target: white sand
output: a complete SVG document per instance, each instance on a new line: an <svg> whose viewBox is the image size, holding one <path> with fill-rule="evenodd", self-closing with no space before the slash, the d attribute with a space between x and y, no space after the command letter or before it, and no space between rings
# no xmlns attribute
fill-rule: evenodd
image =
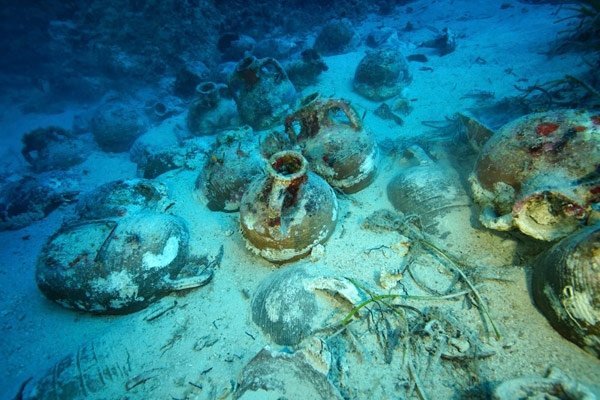
<svg viewBox="0 0 600 400"><path fill-rule="evenodd" d="M210 212L192 193L198 171L170 171L158 179L169 186L169 196L177 202L170 211L187 219L191 234L191 252L197 255L217 255L220 246L224 247L223 262L209 285L180 295L168 296L147 309L130 315L96 317L67 310L46 300L34 285L34 262L44 242L58 228L71 209L62 207L44 220L18 231L0 233L0 357L4 366L0 375L0 398L11 398L25 379L39 374L82 345L94 341L118 363L122 349L127 348L135 360L131 377L141 374L150 378L125 393L129 398L226 399L245 364L270 341L252 321L249 302L257 285L277 268L247 251L238 228L238 215ZM456 51L443 57L430 54L428 64L410 63L413 79L405 94L414 108L401 127L372 114L378 103L369 102L351 91L352 74L365 49L325 59L330 69L322 75L319 87L305 89L350 100L359 110L366 109L365 126L376 135L377 140L422 137L430 130L421 121L440 120L473 105L473 100L460 98L472 90L491 90L498 98L515 93L513 86L519 78L529 78L528 84L577 73L578 56L566 55L550 59L541 54L563 26L555 23L554 7L527 5L508 0L514 7L502 11L498 2L482 2L475 11L470 0L450 2L420 1L409 5L416 11L387 18L369 18L359 32L366 34L372 26L385 25L400 29L410 20L416 28L399 36L406 54L427 51L415 48L415 44L434 35L427 27L449 28L460 35ZM528 268L525 264L502 268L478 270L475 279L503 336L499 342L491 341L496 355L468 363L442 361L429 372L422 369L420 378L430 398L447 398L455 388L491 384L522 375L541 375L552 365L587 384L600 384L600 361L561 337L533 306L527 283ZM401 258L394 250L367 251L383 245L393 248L401 239L396 233L376 233L360 228L364 218L380 208L392 209L386 197L386 185L402 165L398 159L382 158L376 182L363 191L340 200L339 223L318 264L324 264L342 276L354 277L384 293L376 283L377 272L401 263ZM357 345L346 357L346 383L353 398L391 398L405 392L402 385L408 378L400 365L401 349L395 351L392 364L385 364L376 341L357 324ZM74 171L90 171L81 181L83 191L110 180L135 177L136 166L128 160L128 154L112 155L96 152ZM20 166L18 136L33 128L61 122L61 116L20 115L8 111L1 114L2 138L9 152L2 159L13 166ZM437 303L457 315L467 331L477 332L485 338L479 313L464 307L464 302ZM161 309L173 306L177 305L152 322L144 319ZM61 124L70 127L70 114L66 114ZM423 272L425 276L435 280L436 272ZM424 64L434 71L418 70ZM510 67L517 76L504 72ZM479 56L486 64L474 62ZM188 382L203 386L200 390Z"/></svg>

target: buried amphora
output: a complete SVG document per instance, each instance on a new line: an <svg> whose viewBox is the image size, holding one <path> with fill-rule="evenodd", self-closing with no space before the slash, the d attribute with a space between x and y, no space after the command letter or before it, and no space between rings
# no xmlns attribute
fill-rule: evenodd
<svg viewBox="0 0 600 400"><path fill-rule="evenodd" d="M48 298L67 308L99 314L125 314L143 309L154 301L174 291L199 287L209 282L212 277L212 270L207 264L189 255L189 234L185 221L176 216L145 210L119 219L85 220L61 228L47 242L42 250L36 266L36 282L41 292Z"/></svg>
<svg viewBox="0 0 600 400"><path fill-rule="evenodd" d="M188 110L187 119L187 126L191 133L198 136L212 135L226 129L232 129L239 124L239 117L235 103L231 97L227 86L223 84L217 84L213 82L202 82L196 88L196 97Z"/></svg>
<svg viewBox="0 0 600 400"><path fill-rule="evenodd" d="M551 241L561 239L585 225L592 224L597 213L596 209L600 199L600 115L581 110L557 110L527 115L505 125L487 141L483 147L471 178L473 195L482 208L480 220L486 227L499 230L508 230L515 228L536 239Z"/></svg>
<svg viewBox="0 0 600 400"><path fill-rule="evenodd" d="M240 118L242 123L250 125L254 130L261 130L270 128L282 122L285 116L295 108L297 103L297 92L282 66L273 58L258 59L253 56L247 56L239 62L229 79L229 88L236 103Z"/></svg>
<svg viewBox="0 0 600 400"><path fill-rule="evenodd" d="M252 252L259 255L272 262L283 262L299 258L309 253L313 247L326 241L333 232L337 221L337 200L331 187L321 178L308 170L308 163L300 153L293 151L283 151L274 154L268 161L266 167L266 176L260 177L253 181L242 198L240 208L240 220L242 232L246 240L247 246Z"/></svg>
<svg viewBox="0 0 600 400"><path fill-rule="evenodd" d="M536 304L555 329L565 337L578 345L588 352L600 358L600 223L593 226L586 227L556 243L553 247L539 256L535 263L532 281L533 297Z"/></svg>
<svg viewBox="0 0 600 400"><path fill-rule="evenodd" d="M406 149L406 158L412 161L412 165L401 169L388 185L387 189L388 199L397 210L418 220L423 232L435 239L438 246L454 257L462 260L471 265L484 264L495 266L509 265L516 251L516 242L509 237L479 227L472 222L473 205L466 190L462 186L458 173L441 160L435 161L420 147L414 145Z"/></svg>
<svg viewBox="0 0 600 400"><path fill-rule="evenodd" d="M311 169L321 176L333 187L347 193L353 193L361 190L368 186L375 178L377 169L378 151L377 145L369 132L365 130L357 113L347 101L336 99L321 99L317 93L305 97L302 102L302 106L298 111L287 118L285 123L286 131L292 143L296 143L302 148L302 152L309 162Z"/></svg>

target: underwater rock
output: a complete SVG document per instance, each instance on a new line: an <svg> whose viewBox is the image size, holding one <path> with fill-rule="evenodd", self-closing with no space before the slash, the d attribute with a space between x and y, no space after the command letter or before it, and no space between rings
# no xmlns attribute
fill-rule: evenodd
<svg viewBox="0 0 600 400"><path fill-rule="evenodd" d="M404 123L403 119L399 115L395 113L389 105L385 103L383 103L375 109L374 114L379 117L386 120L390 120L397 124L397 125L402 126Z"/></svg>
<svg viewBox="0 0 600 400"><path fill-rule="evenodd" d="M250 127L246 126L236 130L226 131L220 134L196 181L196 188L205 199L208 208L214 211L235 211L239 210L241 198L250 184L257 176L262 174L264 162L261 156L258 139Z"/></svg>
<svg viewBox="0 0 600 400"><path fill-rule="evenodd" d="M66 179L45 174L36 176L25 176L16 181L3 183L0 192L0 231L20 229L44 218L58 207L64 204L74 202L79 192L74 189L74 185Z"/></svg>
<svg viewBox="0 0 600 400"><path fill-rule="evenodd" d="M578 345L588 352L600 358L600 224L582 229L561 240L550 249L541 254L535 262L532 280L533 297L537 305L555 329L565 337Z"/></svg>
<svg viewBox="0 0 600 400"><path fill-rule="evenodd" d="M443 28L441 32L434 39L421 43L419 47L431 48L436 49L439 55L443 56L453 52L456 48L456 35L451 31L447 28Z"/></svg>
<svg viewBox="0 0 600 400"><path fill-rule="evenodd" d="M284 67L290 80L296 88L300 89L317 83L318 77L321 73L328 70L328 67L318 52L313 49L306 49L300 53L299 57L284 64Z"/></svg>
<svg viewBox="0 0 600 400"><path fill-rule="evenodd" d="M108 219L130 215L146 210L160 212L165 211L172 202L167 196L166 187L162 184L145 179L133 179L129 180L118 180L104 184L89 192L82 196L76 208L79 218L83 220Z"/></svg>
<svg viewBox="0 0 600 400"><path fill-rule="evenodd" d="M388 199L397 210L409 216L417 217L422 231L436 238L436 245L456 258L470 265L481 265L502 266L511 264L516 250L516 242L492 232L473 226L471 221L475 210L468 194L461 184L458 174L449 167L433 161L421 148L415 145L407 149L407 155L415 162L412 166L402 169L389 183L387 189Z"/></svg>
<svg viewBox="0 0 600 400"><path fill-rule="evenodd" d="M275 344L286 346L295 346L318 330L333 326L342 320L354 304L361 302L361 297L356 287L347 280L338 278L327 267L320 265L299 264L278 270L267 277L258 287L252 301L252 319Z"/></svg>
<svg viewBox="0 0 600 400"><path fill-rule="evenodd" d="M308 170L308 163L300 153L292 151L283 151L273 155L268 161L266 167L266 176L256 178L250 185L242 198L240 206L240 221L242 232L249 250L272 262L285 262L300 258L308 254L316 245L324 243L332 234L337 221L337 200L331 187L321 178Z"/></svg>
<svg viewBox="0 0 600 400"><path fill-rule="evenodd" d="M550 241L562 238L587 224L594 214L593 206L600 201L599 171L598 162L600 158L600 116L583 110L558 110L527 115L505 125L485 143L470 179L474 198L483 207L479 218L483 225L492 229L505 230L516 228L527 235L542 240Z"/></svg>
<svg viewBox="0 0 600 400"><path fill-rule="evenodd" d="M379 49L367 51L367 53L360 62L356 69L353 83L353 87L356 92L370 100L377 101L385 100L392 97L399 95L407 84L411 83L411 77L406 59L397 48L387 46Z"/></svg>
<svg viewBox="0 0 600 400"><path fill-rule="evenodd" d="M26 161L29 163L34 171L39 172L54 170L64 170L80 163L86 158L90 150L90 146L82 136L76 135L62 128L50 126L52 127L39 128L25 134L22 139L23 147L21 152Z"/></svg>
<svg viewBox="0 0 600 400"><path fill-rule="evenodd" d="M267 347L261 350L244 368L238 386L232 398L245 400L258 399L285 399L340 400L344 398L327 377L327 371L322 371L316 368L310 360L312 355L316 354L316 350L311 351L299 350L292 353L274 351ZM319 357L331 356L323 341L318 341L322 353Z"/></svg>
<svg viewBox="0 0 600 400"><path fill-rule="evenodd" d="M109 152L123 152L128 151L130 147L138 136L140 136L146 127L146 118L136 108L133 104L117 103L105 103L96 110L90 122L90 128L94 138L102 150Z"/></svg>
<svg viewBox="0 0 600 400"><path fill-rule="evenodd" d="M236 128L239 124L239 117L235 101L231 98L227 86L223 84L217 84L213 82L202 82L196 88L196 94L195 99L190 106L187 116L187 126L191 133L198 136L211 135L215 134L223 130Z"/></svg>
<svg viewBox="0 0 600 400"><path fill-rule="evenodd" d="M116 220L91 220L64 226L51 237L42 250L36 266L36 282L41 292L48 298L65 307L97 314L123 314L140 310L159 298L173 291L203 286L212 278L212 269L189 256L189 235L185 221L175 216L145 211Z"/></svg>
<svg viewBox="0 0 600 400"><path fill-rule="evenodd" d="M298 97L295 89L282 66L273 58L258 59L253 56L249 56L240 61L236 66L235 70L229 79L229 87L236 104L242 122L249 125L256 130L268 129L282 122L286 115L290 113L296 106Z"/></svg>
<svg viewBox="0 0 600 400"><path fill-rule="evenodd" d="M347 101L335 99L322 99L315 93L302 100L300 109L286 118L285 124L286 130L291 142L299 145L308 161L311 169L326 180L331 186L347 193L353 193L361 190L368 186L374 179L377 171L378 147L369 132L365 130L357 113Z"/></svg>
<svg viewBox="0 0 600 400"><path fill-rule="evenodd" d="M349 51L356 41L356 36L351 22L347 19L342 19L340 20L335 20L328 23L322 28L315 40L314 49L318 52L325 55L331 55L342 54Z"/></svg>
<svg viewBox="0 0 600 400"><path fill-rule="evenodd" d="M595 400L596 396L589 388L577 381L567 376L560 370L553 368L549 372L546 378L536 376L515 378L503 382L494 389L492 396L493 400L534 399L558 399L581 400Z"/></svg>

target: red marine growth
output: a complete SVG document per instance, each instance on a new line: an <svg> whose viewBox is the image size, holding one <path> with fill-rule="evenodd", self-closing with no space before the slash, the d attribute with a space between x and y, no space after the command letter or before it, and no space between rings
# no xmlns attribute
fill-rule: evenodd
<svg viewBox="0 0 600 400"><path fill-rule="evenodd" d="M556 131L559 127L559 125L554 123L542 123L538 125L537 125L535 129L536 133L541 136L547 136Z"/></svg>

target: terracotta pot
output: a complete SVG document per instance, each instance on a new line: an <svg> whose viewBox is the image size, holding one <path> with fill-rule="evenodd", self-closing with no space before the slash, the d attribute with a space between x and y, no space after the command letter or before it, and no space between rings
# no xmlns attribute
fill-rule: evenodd
<svg viewBox="0 0 600 400"><path fill-rule="evenodd" d="M539 257L535 263L532 281L534 299L536 304L557 331L596 357L600 357L600 224L586 228L563 239Z"/></svg>
<svg viewBox="0 0 600 400"><path fill-rule="evenodd" d="M323 265L318 266L303 264L298 264L279 270L269 275L257 288L252 299L252 318L255 324L276 344L286 346L295 346L321 329L331 326L344 318L351 308L363 300L358 290L350 281L336 277L334 272Z"/></svg>
<svg viewBox="0 0 600 400"><path fill-rule="evenodd" d="M373 101L382 101L401 94L403 90L412 80L407 61L398 48L391 46L387 46L379 49L368 51L358 65L355 72L353 83L354 90L361 95Z"/></svg>
<svg viewBox="0 0 600 400"><path fill-rule="evenodd" d="M530 376L511 379L503 382L494 389L492 396L492 400L536 399L558 399L581 400L593 400L597 398L591 390L580 382L571 378L556 368L552 368L549 372L547 377Z"/></svg>
<svg viewBox="0 0 600 400"><path fill-rule="evenodd" d="M519 229L524 233L537 239L551 241L564 237L590 222L594 213L592 205L600 201L600 177L598 167L600 156L600 115L593 115L585 111L575 110L561 110L527 115L507 124L488 140L483 147L471 178L473 194L483 210L479 219L485 226L500 230Z"/></svg>
<svg viewBox="0 0 600 400"><path fill-rule="evenodd" d="M36 266L36 280L39 288L45 296L65 307L98 314L121 314L133 312L144 308L152 302L172 291L202 286L212 278L212 271L206 268L196 275L189 254L189 234L184 221L176 216L149 212L141 212L118 220L100 220L86 221L64 227L50 238L43 249ZM185 269L185 276L181 276Z"/></svg>
<svg viewBox="0 0 600 400"><path fill-rule="evenodd" d="M412 146L405 151L414 165L402 169L390 182L387 189L388 197L393 206L407 216L417 219L422 230L436 240L436 244L450 254L470 265L482 264L496 266L508 265L512 263L517 243L513 240L478 226L474 207L455 170L439 162L434 162L419 146Z"/></svg>
<svg viewBox="0 0 600 400"><path fill-rule="evenodd" d="M202 136L215 134L223 130L234 128L239 125L239 117L234 100L230 96L227 86L223 84L218 84L211 82L202 82L196 88L196 98L191 105L188 111L187 120L188 129L195 135Z"/></svg>
<svg viewBox="0 0 600 400"><path fill-rule="evenodd" d="M334 230L337 219L337 201L333 190L322 178L308 171L308 163L300 153L292 151L283 151L273 155L267 163L266 176L256 179L250 186L242 199L240 209L240 219L242 232L251 251L273 262L283 262L299 258L309 253L313 247L326 241Z"/></svg>
<svg viewBox="0 0 600 400"><path fill-rule="evenodd" d="M308 159L311 169L324 178L330 185L347 193L356 192L366 187L374 180L377 171L378 147L369 132L364 129L358 115L348 102L342 100L332 99L322 100L317 93L304 98L301 109L288 117L285 122L286 130L292 143L296 143L301 147L303 155Z"/></svg>
<svg viewBox="0 0 600 400"><path fill-rule="evenodd" d="M279 63L273 58L256 59L252 55L241 60L237 65L235 70L229 79L229 85L242 122L249 125L254 129L261 130L270 128L282 122L286 115L290 113L296 106L297 100L297 94L293 85L289 80L285 71Z"/></svg>
<svg viewBox="0 0 600 400"><path fill-rule="evenodd" d="M239 210L241 198L253 179L263 173L262 167L263 163L260 153L258 140L251 128L246 126L236 130L226 131L220 134L197 180L196 185L206 202L208 208L214 211L223 211L230 212Z"/></svg>

